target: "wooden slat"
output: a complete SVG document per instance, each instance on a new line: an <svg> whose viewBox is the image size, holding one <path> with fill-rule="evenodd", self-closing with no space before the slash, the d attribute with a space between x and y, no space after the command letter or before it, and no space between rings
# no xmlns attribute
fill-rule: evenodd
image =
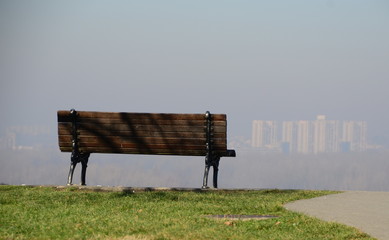
<svg viewBox="0 0 389 240"><path fill-rule="evenodd" d="M106 144L110 143L121 144L170 144L175 145L179 144L184 145L198 145L205 146L206 142L206 139L198 138L163 138L159 137L135 138L112 136L97 137L95 136L81 136L77 138L79 142L84 144L91 143L95 143ZM59 141L60 145L65 144L70 144L72 141L72 136L68 135L59 135ZM224 138L216 138L212 139L213 145L223 146L227 144Z"/></svg>
<svg viewBox="0 0 389 240"><path fill-rule="evenodd" d="M124 138L118 137L111 136L107 137L79 137L78 142L79 146L102 146L100 147L109 146L116 146L125 147L129 145L137 147L154 147L154 145L162 145L166 148L173 147L182 147L182 148L194 146L200 146L201 148L205 148L206 143L205 139L189 139L167 138ZM71 146L72 142L72 136L67 135L63 136L59 136L59 146ZM226 148L226 143L225 139L221 138L222 139L212 139L213 144L214 148Z"/></svg>
<svg viewBox="0 0 389 240"><path fill-rule="evenodd" d="M81 147L80 150L81 152L100 153L112 153L135 154L148 154L155 155L153 154L166 155L171 155L194 156L205 156L206 152L205 150L185 150L177 149L173 150L165 149L130 149L122 148L118 149L108 148L95 148L91 147L89 148L85 148ZM227 156L227 151L225 150L214 150L216 151L212 151L222 157L223 156ZM62 147L59 149L63 152L71 152L73 148L69 147Z"/></svg>
<svg viewBox="0 0 389 240"><path fill-rule="evenodd" d="M183 150L204 150L206 146L198 145L191 145L169 144L146 144L126 143L122 144L112 143L108 144L96 143L79 143L79 147L82 148L82 147L89 148L104 148L119 149L123 148L138 149L145 149L143 150L155 149L176 150L176 149ZM216 150L222 150L226 148L223 146L214 146L215 151ZM72 145L68 143L61 145L64 147L71 147Z"/></svg>
<svg viewBox="0 0 389 240"><path fill-rule="evenodd" d="M194 132L205 132L206 130L205 126L194 126L196 127L188 126L180 126L164 125L160 126L146 125L137 125L115 124L93 124L81 123L77 125L77 129L81 131L83 130L88 131L92 133L98 133L105 130L121 132L119 131L126 131L131 132L135 135L139 135L142 132L189 132L187 133ZM226 132L226 126L213 126L212 128L214 133L222 133ZM59 129L72 129L72 123L65 123L61 122L57 124Z"/></svg>
<svg viewBox="0 0 389 240"><path fill-rule="evenodd" d="M165 133L157 132L139 132L139 136L140 135L144 137L155 137L176 138L204 138L205 140L206 134L207 133L196 133L190 132L192 133L184 132L169 132ZM132 132L130 131L111 131L103 129L99 131L99 134L94 134L89 131L84 130L80 130L76 133L81 136L98 136L96 137L103 136L131 136ZM59 136L63 135L67 135L71 136L71 129L69 128L62 128L64 129L59 129L58 134ZM215 138L226 138L226 133L214 133L213 136Z"/></svg>
<svg viewBox="0 0 389 240"><path fill-rule="evenodd" d="M79 149L99 149L97 148L104 149L118 150L121 149L135 149L141 151L158 150L169 151L173 152L178 150L181 151L190 151L194 150L205 151L205 147L201 146L189 145L175 145L153 144L146 145L130 144L120 144L118 145L114 144L106 145L108 144L103 145L96 143L95 144L91 143L85 144L81 143L80 145L79 143ZM214 146L213 150L218 151L225 151L226 149L223 145L223 147ZM67 148L71 149L72 144L64 144L59 146L61 147L59 148Z"/></svg>
<svg viewBox="0 0 389 240"><path fill-rule="evenodd" d="M155 148L158 149L179 149L184 150L205 149L205 145L193 145L189 144L185 145L181 144L151 144L145 143L147 144L135 143L120 143L122 144L114 143L108 144L100 142L92 143L88 142L90 143L81 142L80 144L79 142L79 147L88 147L103 148L107 147L114 148L128 148L149 149ZM226 149L226 145L224 144L214 144L212 149L219 150L224 150ZM59 145L61 147L70 147L73 145L69 142L60 142Z"/></svg>
<svg viewBox="0 0 389 240"><path fill-rule="evenodd" d="M136 119L126 120L120 119L100 118L96 119L92 118L78 118L77 121L78 123L82 123L105 124L116 124L139 125L172 125L177 126L181 125L188 126L206 126L206 121L204 120L162 120L140 119ZM226 126L226 121L213 121L212 124L214 126ZM65 122L71 123L70 119L69 121L60 121L58 122L62 122L67 123Z"/></svg>
<svg viewBox="0 0 389 240"><path fill-rule="evenodd" d="M155 119L166 120L205 120L205 114L186 114L164 113L139 113L117 112L104 112L82 111L77 111L78 117L83 118L100 118L123 119L129 119L127 120L136 119L152 119L157 120ZM58 121L60 122L67 121L71 121L70 111L60 110L57 115L58 115ZM226 114L212 114L212 120L217 121L226 121Z"/></svg>
<svg viewBox="0 0 389 240"><path fill-rule="evenodd" d="M83 129L93 131L98 131L101 129L106 129L116 131L133 131L134 133L140 131L149 131L156 132L154 131L169 132L194 132L205 131L205 127L203 126L181 126L163 125L157 126L159 125L139 125L117 124L95 124L81 123L77 125L78 130L79 129Z"/></svg>
<svg viewBox="0 0 389 240"><path fill-rule="evenodd" d="M87 147L81 147L78 149L82 152L99 153L114 153L135 154L150 154L155 155L153 154L168 155L173 155L194 156L203 156L207 153L206 152L205 150L190 150L174 149L176 150L168 149L141 149L119 148L109 148L91 147L85 148ZM71 147L62 147L59 149L63 152L69 152L73 151Z"/></svg>
<svg viewBox="0 0 389 240"><path fill-rule="evenodd" d="M109 136L101 136L103 137L95 136L81 136L77 138L79 142L86 143L95 143L99 142L104 143L108 142L123 143L138 143L159 144L163 143L168 144L183 144L202 145L206 145L206 139L202 138L174 138L152 137L146 137L142 138L136 137L131 137ZM72 142L72 135L59 135L59 142Z"/></svg>

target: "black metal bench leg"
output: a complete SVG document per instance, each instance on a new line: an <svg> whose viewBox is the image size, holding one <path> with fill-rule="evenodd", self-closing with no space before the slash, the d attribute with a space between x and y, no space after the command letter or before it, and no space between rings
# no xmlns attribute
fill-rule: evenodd
<svg viewBox="0 0 389 240"><path fill-rule="evenodd" d="M86 185L86 176L87 164L89 159L90 153L83 153L81 154L80 155L80 160L82 165L81 178L81 185Z"/></svg>
<svg viewBox="0 0 389 240"><path fill-rule="evenodd" d="M213 164L212 164L214 172L213 175L213 186L214 188L218 188L218 173L219 167L220 157L215 157Z"/></svg>
<svg viewBox="0 0 389 240"><path fill-rule="evenodd" d="M68 176L68 181L67 185L72 185L73 175L75 168L77 164L77 162L72 160L71 161L70 168Z"/></svg>
<svg viewBox="0 0 389 240"><path fill-rule="evenodd" d="M213 187L216 188L218 187L218 173L219 167L220 157L213 156L210 161L206 160L209 158L206 158L205 165L205 169L204 173L203 184L202 188L204 189L209 188L208 185L208 180L209 172L211 165L213 168Z"/></svg>
<svg viewBox="0 0 389 240"><path fill-rule="evenodd" d="M204 189L209 188L208 185L208 178L210 166L210 164L206 163L205 167L203 180L203 184L202 188Z"/></svg>

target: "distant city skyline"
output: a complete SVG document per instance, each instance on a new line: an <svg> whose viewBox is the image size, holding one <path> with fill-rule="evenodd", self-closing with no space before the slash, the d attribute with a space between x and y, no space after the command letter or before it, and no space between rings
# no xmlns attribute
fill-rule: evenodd
<svg viewBox="0 0 389 240"><path fill-rule="evenodd" d="M316 120L311 121L307 120L289 121L255 120L252 123L252 138L251 145L255 148L260 148L266 151L281 151L287 153L315 153L313 154L322 153L351 152L362 152L368 150L367 135L367 125L366 121L345 120L327 120L325 115L317 115Z"/></svg>
<svg viewBox="0 0 389 240"><path fill-rule="evenodd" d="M318 115L316 120L296 120L292 121L270 120L253 120L251 136L248 137L230 134L229 139L229 147L234 148L249 148L258 149L262 151L308 153L358 151L363 151L375 148L387 148L386 146L378 145L374 142L368 142L367 121L337 120L326 120L325 115ZM44 146L57 147L57 130L50 125L14 125L6 128L0 129L0 149L31 149L40 148Z"/></svg>

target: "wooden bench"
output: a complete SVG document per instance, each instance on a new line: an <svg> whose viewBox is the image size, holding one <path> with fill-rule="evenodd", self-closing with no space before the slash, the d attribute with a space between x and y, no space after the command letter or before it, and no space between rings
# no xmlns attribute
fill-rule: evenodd
<svg viewBox="0 0 389 240"><path fill-rule="evenodd" d="M104 112L77 111L73 109L69 111L58 111L58 127L59 147L62 152L71 152L71 163L68 178L68 185L72 185L73 174L77 163L81 162L82 166L81 177L81 185L85 185L86 170L89 157L91 153L149 154L156 155L205 156L205 167L202 188L208 188L208 175L210 167L214 168L213 181L213 187L217 188L218 169L220 157L236 157L235 150L227 150L227 123L225 114L211 114L207 112L203 114L182 114L148 113Z"/></svg>

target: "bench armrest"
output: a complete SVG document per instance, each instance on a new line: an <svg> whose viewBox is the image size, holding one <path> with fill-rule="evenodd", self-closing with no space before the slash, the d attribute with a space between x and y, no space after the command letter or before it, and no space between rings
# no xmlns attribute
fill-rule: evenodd
<svg viewBox="0 0 389 240"><path fill-rule="evenodd" d="M235 150L227 149L225 157L236 157L236 153Z"/></svg>

